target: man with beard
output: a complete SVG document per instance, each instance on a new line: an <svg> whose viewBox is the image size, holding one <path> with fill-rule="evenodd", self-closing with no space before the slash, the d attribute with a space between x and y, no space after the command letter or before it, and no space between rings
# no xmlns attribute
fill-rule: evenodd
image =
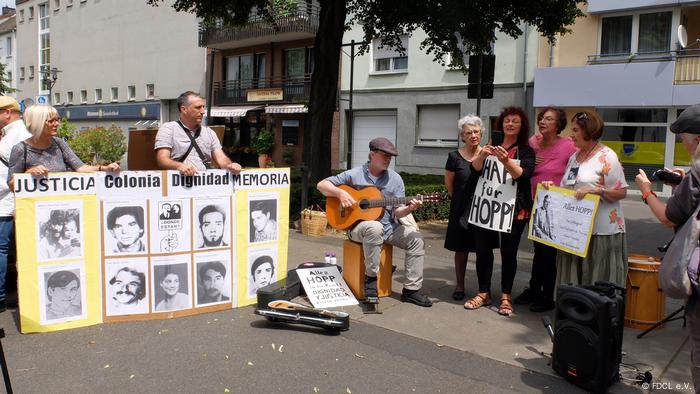
<svg viewBox="0 0 700 394"><path fill-rule="evenodd" d="M145 274L136 270L135 268L127 267L123 267L108 281L112 291L110 298L111 310L117 314L140 313L142 308L146 308L147 313L147 305L140 302L145 298L146 294L145 287Z"/></svg>
<svg viewBox="0 0 700 394"><path fill-rule="evenodd" d="M215 205L207 205L200 211L198 215L203 242L199 248L204 248L225 247L229 245L223 240L226 217L225 212L219 207Z"/></svg>
<svg viewBox="0 0 700 394"><path fill-rule="evenodd" d="M225 286L226 274L226 268L220 261L211 261L202 264L199 268L199 277L198 275L200 290L198 293L198 304L204 304L229 301L229 297L223 294Z"/></svg>
<svg viewBox="0 0 700 394"><path fill-rule="evenodd" d="M116 207L109 212L107 216L107 228L117 242L112 252L115 253L134 253L145 252L146 248L142 240L144 233L144 211L142 207L138 206L123 206Z"/></svg>

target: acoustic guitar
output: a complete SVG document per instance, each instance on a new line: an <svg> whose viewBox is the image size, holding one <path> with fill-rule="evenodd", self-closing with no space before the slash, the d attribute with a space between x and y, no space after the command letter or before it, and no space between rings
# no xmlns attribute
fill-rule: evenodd
<svg viewBox="0 0 700 394"><path fill-rule="evenodd" d="M385 198L379 189L373 186L369 186L359 189L346 185L337 186L349 193L356 201L354 205L345 209L340 205L340 200L334 197L327 197L326 202L326 213L330 226L336 229L348 229L360 221L369 220L378 220L384 213L385 207L406 204L413 199L419 200L423 202L439 202L443 199L441 193L436 193L407 197L393 197Z"/></svg>

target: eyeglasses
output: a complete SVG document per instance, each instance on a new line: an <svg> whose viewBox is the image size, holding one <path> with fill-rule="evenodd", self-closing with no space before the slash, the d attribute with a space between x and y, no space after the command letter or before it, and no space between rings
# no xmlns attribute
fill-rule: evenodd
<svg viewBox="0 0 700 394"><path fill-rule="evenodd" d="M579 112L574 115L574 117L578 120L588 121L589 119L588 114L585 112Z"/></svg>
<svg viewBox="0 0 700 394"><path fill-rule="evenodd" d="M480 134L480 130L464 130L460 133L470 135L472 134L476 134L474 135Z"/></svg>

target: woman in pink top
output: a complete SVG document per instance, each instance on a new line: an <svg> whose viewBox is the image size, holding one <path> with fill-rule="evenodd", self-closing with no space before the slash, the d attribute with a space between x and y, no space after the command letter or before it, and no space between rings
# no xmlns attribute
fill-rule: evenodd
<svg viewBox="0 0 700 394"><path fill-rule="evenodd" d="M543 109L537 116L538 132L529 139L529 143L535 152L536 156L534 173L531 180L533 200L538 183L545 181L551 181L558 186L566 168L569 158L575 153L576 149L571 139L559 135L567 124L566 112L559 108L550 106ZM556 279L556 263L557 249L538 242L534 242L534 254L529 288L514 300L516 304L531 304L530 310L534 312L541 312L550 310L554 308L553 296Z"/></svg>

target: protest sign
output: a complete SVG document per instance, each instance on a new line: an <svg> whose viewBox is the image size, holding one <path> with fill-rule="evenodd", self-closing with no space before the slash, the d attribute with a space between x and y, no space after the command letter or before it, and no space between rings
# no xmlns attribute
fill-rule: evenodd
<svg viewBox="0 0 700 394"><path fill-rule="evenodd" d="M586 257L595 217L600 199L597 195L587 194L582 200L576 200L574 190L557 187L551 187L547 190L542 185L538 185L529 227L528 238L533 240L581 257Z"/></svg>
<svg viewBox="0 0 700 394"><path fill-rule="evenodd" d="M327 308L358 304L350 289L344 281L336 265L331 267L325 267L301 269L296 270L302 284L311 304L316 308Z"/></svg>
<svg viewBox="0 0 700 394"><path fill-rule="evenodd" d="M469 223L481 227L502 232L510 233L514 215L517 183L506 170L504 165L493 156L488 156L484 162L481 176L477 182L476 188L470 206ZM519 164L519 159L514 161Z"/></svg>

